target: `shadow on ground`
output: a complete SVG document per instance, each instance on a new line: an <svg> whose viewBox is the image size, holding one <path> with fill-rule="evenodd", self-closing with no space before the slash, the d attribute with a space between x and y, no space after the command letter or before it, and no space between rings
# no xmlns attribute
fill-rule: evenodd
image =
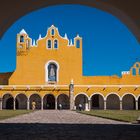
<svg viewBox="0 0 140 140"><path fill-rule="evenodd" d="M6 124L0 123L0 140L140 140L140 125L122 125L102 124L14 124Z"/></svg>

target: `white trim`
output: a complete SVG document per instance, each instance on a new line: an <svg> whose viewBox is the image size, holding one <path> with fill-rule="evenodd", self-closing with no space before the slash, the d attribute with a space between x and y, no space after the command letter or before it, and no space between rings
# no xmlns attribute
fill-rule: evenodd
<svg viewBox="0 0 140 140"><path fill-rule="evenodd" d="M112 92L110 93L109 93L105 96L105 100L107 100L108 96L111 95L115 95L119 97L119 100L121 100L121 96L119 95L117 94L119 93Z"/></svg>
<svg viewBox="0 0 140 140"><path fill-rule="evenodd" d="M82 92L79 93L74 96L74 101L78 95L85 95L88 99L89 100L90 99L88 95L86 93Z"/></svg>
<svg viewBox="0 0 140 140"><path fill-rule="evenodd" d="M45 65L45 82L48 83L48 67L50 63L54 63L57 67L57 73L56 82L60 81L59 80L59 69L60 67L58 62L54 60L49 60Z"/></svg>
<svg viewBox="0 0 140 140"><path fill-rule="evenodd" d="M136 98L137 102L140 97L140 93Z"/></svg>
<svg viewBox="0 0 140 140"><path fill-rule="evenodd" d="M89 98L91 101L91 98L95 95L101 95L105 101L105 97L102 93L98 92L94 92L96 93L92 93Z"/></svg>
<svg viewBox="0 0 140 140"><path fill-rule="evenodd" d="M10 93L4 93L3 95L2 93L1 99L2 97L3 99L4 95L8 95L8 94L14 98L16 98Z"/></svg>
<svg viewBox="0 0 140 140"><path fill-rule="evenodd" d="M62 93L56 96L56 98L57 100L59 96L64 95L66 95L69 99L69 97L66 93Z"/></svg>
<svg viewBox="0 0 140 140"><path fill-rule="evenodd" d="M52 93L46 93L46 94L42 96L43 101L44 99L44 97L50 95L54 96L54 97L56 101L56 98L54 94Z"/></svg>
<svg viewBox="0 0 140 140"><path fill-rule="evenodd" d="M132 95L136 101L137 99L137 97L132 93L126 93L121 96L121 100L123 100L124 96L128 95Z"/></svg>

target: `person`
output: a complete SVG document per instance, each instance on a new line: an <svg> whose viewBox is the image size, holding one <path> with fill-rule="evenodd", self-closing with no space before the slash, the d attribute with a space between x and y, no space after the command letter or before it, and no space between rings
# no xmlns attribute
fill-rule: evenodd
<svg viewBox="0 0 140 140"><path fill-rule="evenodd" d="M32 103L32 110L35 110L36 108L36 104L34 100Z"/></svg>
<svg viewBox="0 0 140 140"><path fill-rule="evenodd" d="M59 104L59 110L62 110L62 106L63 105Z"/></svg>
<svg viewBox="0 0 140 140"><path fill-rule="evenodd" d="M81 112L82 108L82 105L80 103L79 105L79 109Z"/></svg>

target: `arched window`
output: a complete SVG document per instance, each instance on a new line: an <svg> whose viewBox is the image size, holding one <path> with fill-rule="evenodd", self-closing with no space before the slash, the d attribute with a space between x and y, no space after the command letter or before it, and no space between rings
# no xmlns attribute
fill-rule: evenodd
<svg viewBox="0 0 140 140"><path fill-rule="evenodd" d="M80 40L76 40L76 48L80 48Z"/></svg>
<svg viewBox="0 0 140 140"><path fill-rule="evenodd" d="M139 67L139 64L137 62L136 67Z"/></svg>
<svg viewBox="0 0 140 140"><path fill-rule="evenodd" d="M21 35L20 38L20 42L24 42L24 36Z"/></svg>
<svg viewBox="0 0 140 140"><path fill-rule="evenodd" d="M47 43L47 48L51 48L52 47L51 40L48 40Z"/></svg>
<svg viewBox="0 0 140 140"><path fill-rule="evenodd" d="M59 80L59 66L58 62L55 61L55 60L51 60L47 62L45 66L45 82L53 84L51 83L55 82L58 82Z"/></svg>
<svg viewBox="0 0 140 140"><path fill-rule="evenodd" d="M136 69L134 68L132 68L132 75L136 75Z"/></svg>
<svg viewBox="0 0 140 140"><path fill-rule="evenodd" d="M54 48L57 49L58 47L58 41L56 40L54 40Z"/></svg>
<svg viewBox="0 0 140 140"><path fill-rule="evenodd" d="M50 63L48 66L48 81L57 81L57 67L54 63Z"/></svg>
<svg viewBox="0 0 140 140"><path fill-rule="evenodd" d="M51 30L51 34L53 37L54 33L54 29Z"/></svg>

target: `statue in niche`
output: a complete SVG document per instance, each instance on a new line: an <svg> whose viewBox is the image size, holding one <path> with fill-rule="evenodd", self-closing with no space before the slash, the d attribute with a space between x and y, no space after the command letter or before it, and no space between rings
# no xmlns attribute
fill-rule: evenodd
<svg viewBox="0 0 140 140"><path fill-rule="evenodd" d="M48 68L48 80L51 81L56 81L56 66L54 64L50 64Z"/></svg>

